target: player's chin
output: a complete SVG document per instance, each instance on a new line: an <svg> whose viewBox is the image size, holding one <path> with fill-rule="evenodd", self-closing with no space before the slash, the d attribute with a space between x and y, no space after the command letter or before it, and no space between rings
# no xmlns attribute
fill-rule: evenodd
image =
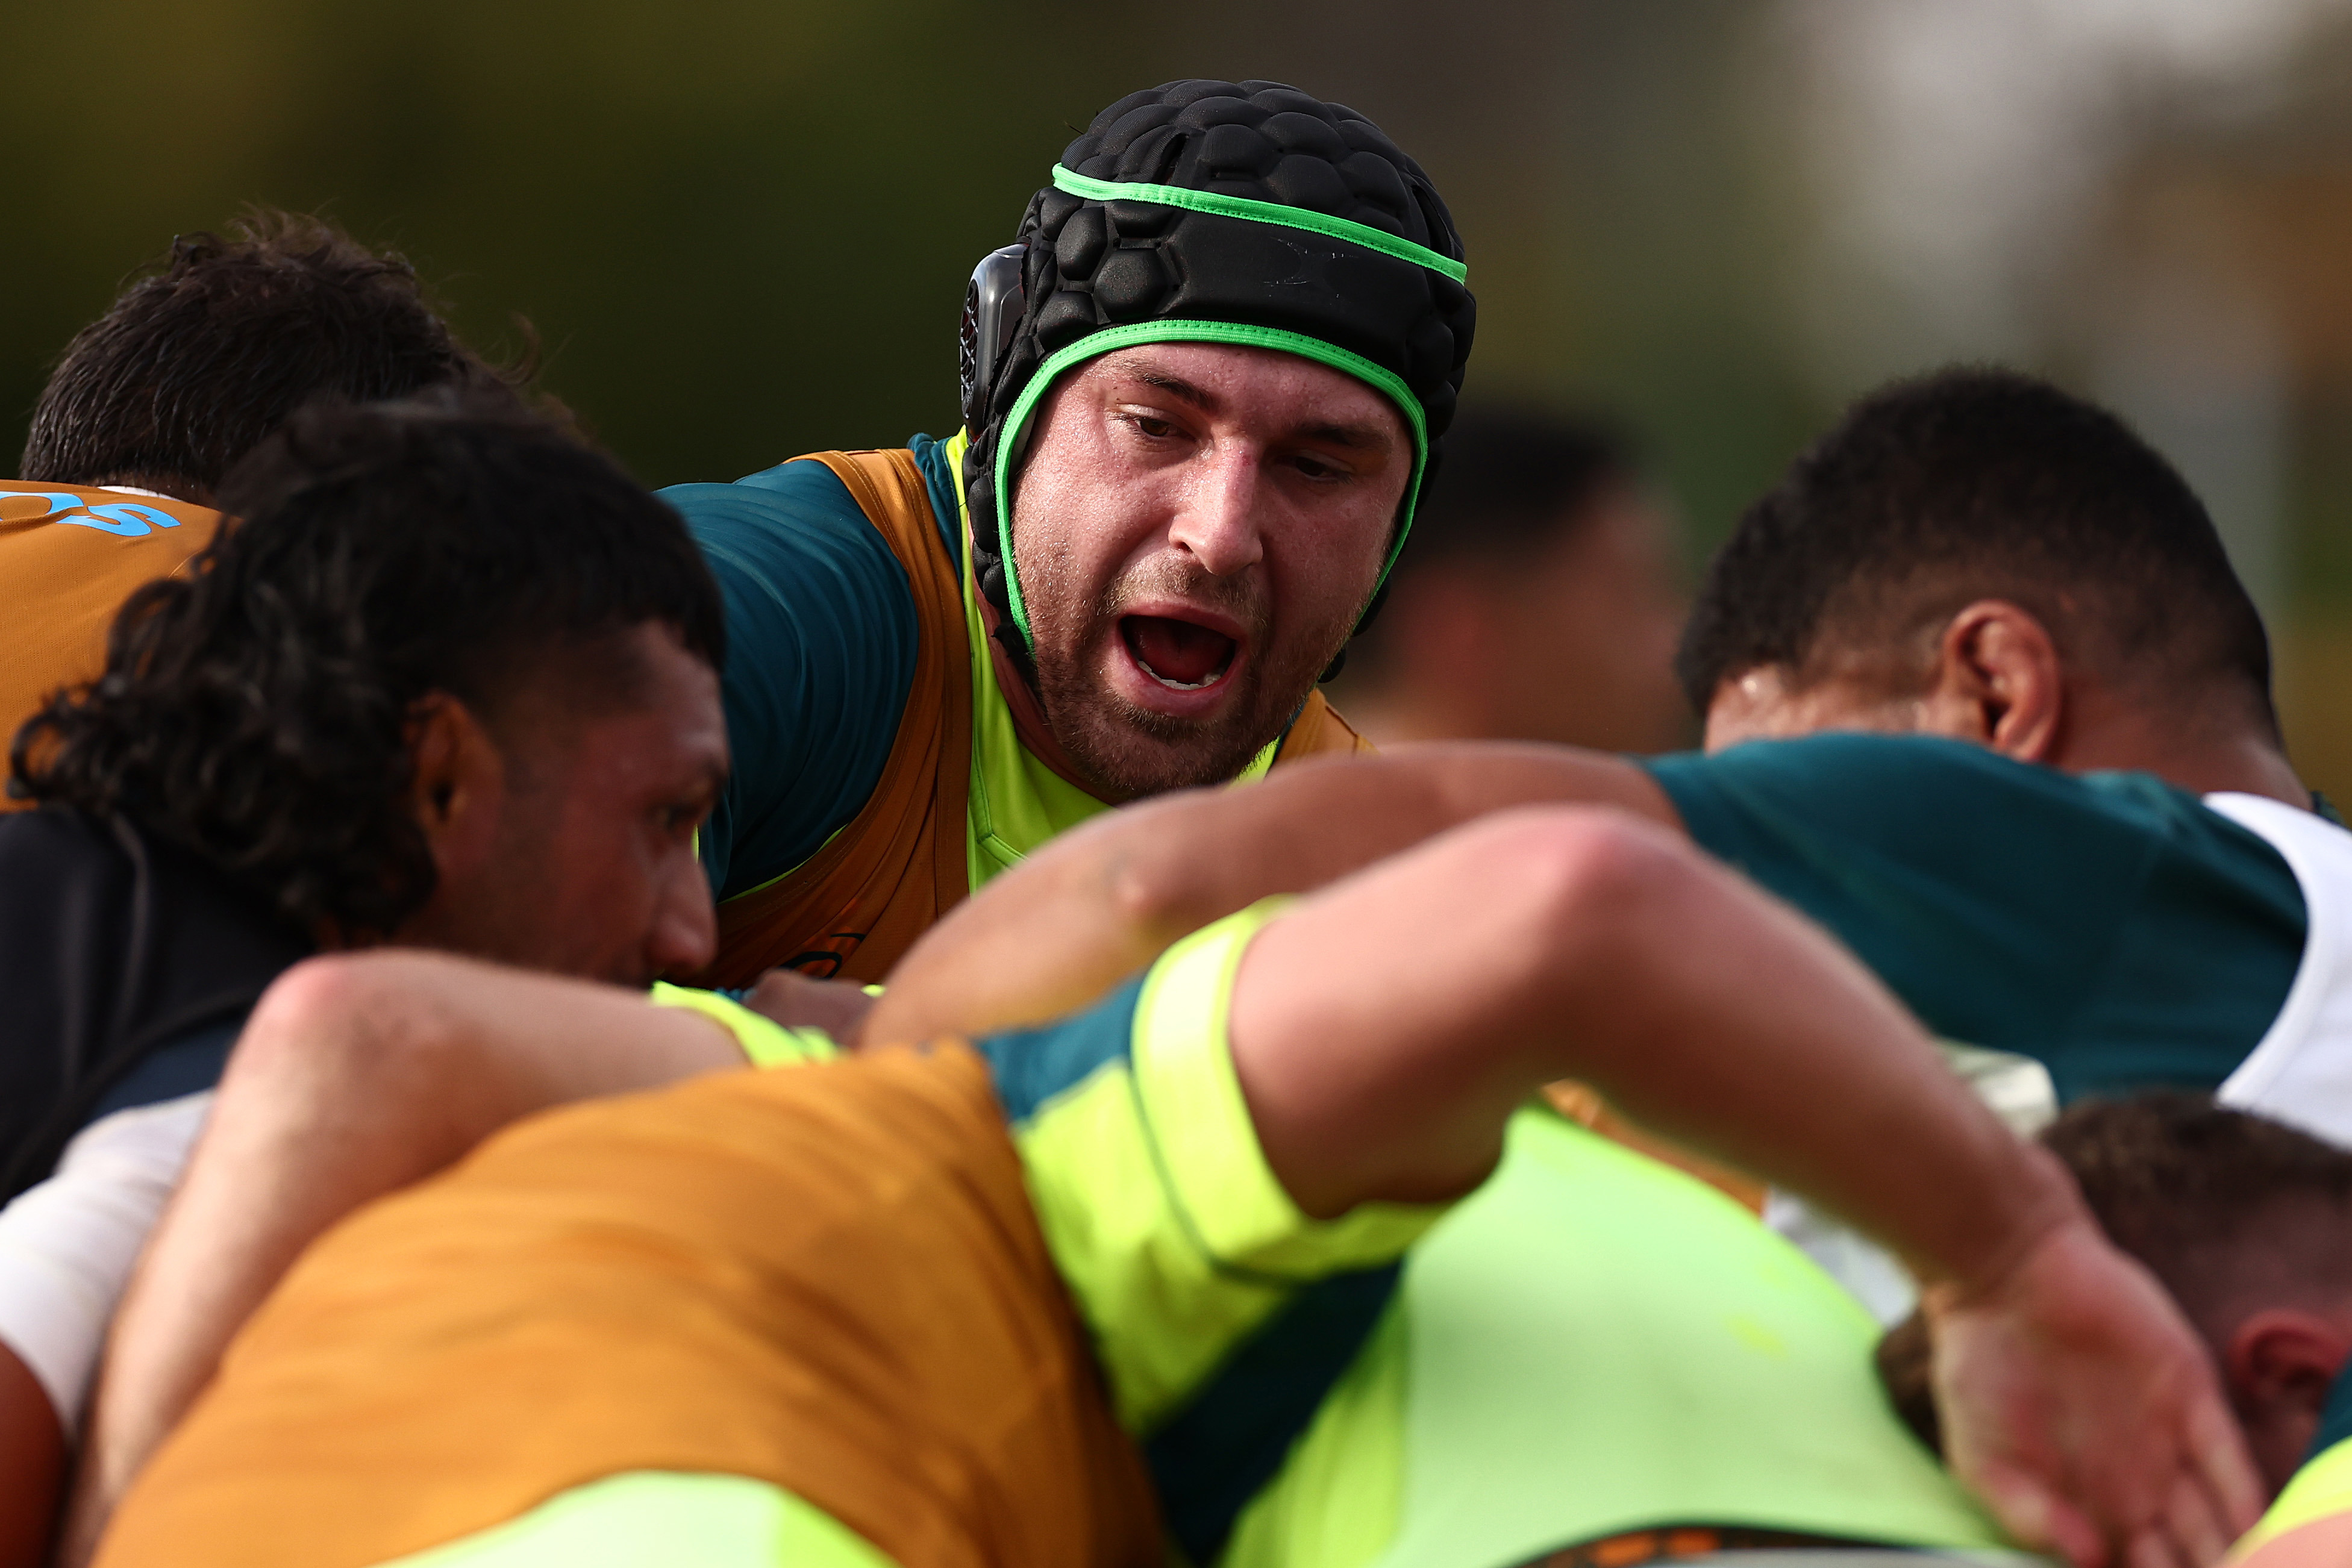
<svg viewBox="0 0 2352 1568"><path fill-rule="evenodd" d="M1244 694L1236 694L1232 705L1209 716L1176 716L1108 696L1087 715L1079 727L1084 737L1076 749L1091 772L1126 796L1143 796L1226 782L1240 773L1279 728L1280 717L1266 718Z"/></svg>

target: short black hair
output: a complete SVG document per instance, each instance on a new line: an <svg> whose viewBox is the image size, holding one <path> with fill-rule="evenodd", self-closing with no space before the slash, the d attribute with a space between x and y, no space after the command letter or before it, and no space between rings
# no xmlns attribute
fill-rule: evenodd
<svg viewBox="0 0 2352 1568"><path fill-rule="evenodd" d="M1979 597L2011 599L2042 620L2065 657L2084 662L2118 685L2160 678L2172 685L2235 686L2274 734L2268 637L2202 504L2171 465L2112 413L2023 373L1960 366L1891 385L1860 401L1745 514L1707 570L1676 658L1676 674L1693 706L1703 715L1724 683L1757 667L1776 667L1801 680L1819 653L1905 648Z"/></svg>
<svg viewBox="0 0 2352 1568"><path fill-rule="evenodd" d="M227 476L221 500L236 517L183 576L147 584L128 600L110 633L105 674L89 685L57 695L18 733L12 749L13 793L129 821L204 856L310 927L327 921L348 938L386 936L432 893L436 873L425 839L404 803L412 774L407 727L419 701L444 691L494 717L505 695L552 659L596 655L616 632L664 623L715 670L724 660L724 619L718 588L681 519L601 455L512 406L444 394L399 405L326 405L299 412Z"/></svg>
<svg viewBox="0 0 2352 1568"><path fill-rule="evenodd" d="M425 298L413 266L395 254L376 254L320 219L261 210L233 226L227 237L204 232L179 237L156 270L132 284L68 346L36 405L17 476L26 481L75 485L147 481L149 487L208 492L295 409L321 396L360 402L396 399L445 384L491 396L521 377L494 370L459 341Z"/></svg>

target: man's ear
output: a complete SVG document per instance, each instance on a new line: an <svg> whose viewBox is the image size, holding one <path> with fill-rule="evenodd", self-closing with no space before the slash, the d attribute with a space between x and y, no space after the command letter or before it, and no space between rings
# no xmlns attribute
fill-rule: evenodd
<svg viewBox="0 0 2352 1568"><path fill-rule="evenodd" d="M450 695L437 692L428 695L412 709L407 737L413 770L408 801L444 884L488 860L499 831L507 792L505 758L484 725L464 702Z"/></svg>
<svg viewBox="0 0 2352 1568"><path fill-rule="evenodd" d="M2222 1350L2222 1369L2230 1396L2259 1458L2277 1458L2264 1467L2290 1472L2316 1433L2334 1381L2352 1357L2352 1336L2322 1315L2292 1309L2270 1309L2252 1313L2233 1330Z"/></svg>
<svg viewBox="0 0 2352 1568"><path fill-rule="evenodd" d="M1962 609L1946 624L1936 651L1936 667L1926 703L1926 729L1979 744L2021 761L2049 762L2058 750L2064 716L2065 695L2063 668L2053 639L2039 619L2011 601L1983 599Z"/></svg>

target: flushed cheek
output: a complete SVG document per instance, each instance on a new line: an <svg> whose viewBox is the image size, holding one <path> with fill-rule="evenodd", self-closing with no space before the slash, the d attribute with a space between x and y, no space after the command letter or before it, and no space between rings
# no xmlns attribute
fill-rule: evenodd
<svg viewBox="0 0 2352 1568"><path fill-rule="evenodd" d="M1099 607L1118 586L1149 574L1155 562L1177 552L1167 521L1131 516L1108 522L1099 534L1084 541L1074 560L1085 587L1087 604Z"/></svg>

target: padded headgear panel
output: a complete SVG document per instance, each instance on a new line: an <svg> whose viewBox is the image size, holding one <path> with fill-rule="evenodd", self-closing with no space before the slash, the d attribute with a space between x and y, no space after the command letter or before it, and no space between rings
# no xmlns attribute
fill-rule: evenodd
<svg viewBox="0 0 2352 1568"><path fill-rule="evenodd" d="M1036 404L1030 386L1048 360L1113 327L1101 352L1146 335L1139 323L1228 322L1329 346L1321 358L1418 405L1403 410L1424 443L1389 559L1410 526L1412 497L1433 468L1438 438L1450 422L1471 345L1475 303L1463 283L1463 247L1449 214L1422 170L1366 118L1277 83L1188 80L1133 94L1107 108L1065 152L1054 183L1033 197L1022 224L1024 312L988 387L979 389L964 470L978 587L1005 618L1007 648L1025 654L1026 622L1009 565L1009 486L998 476L1021 432L1005 428ZM1108 185L1160 187L1153 201L1106 190Z"/></svg>

